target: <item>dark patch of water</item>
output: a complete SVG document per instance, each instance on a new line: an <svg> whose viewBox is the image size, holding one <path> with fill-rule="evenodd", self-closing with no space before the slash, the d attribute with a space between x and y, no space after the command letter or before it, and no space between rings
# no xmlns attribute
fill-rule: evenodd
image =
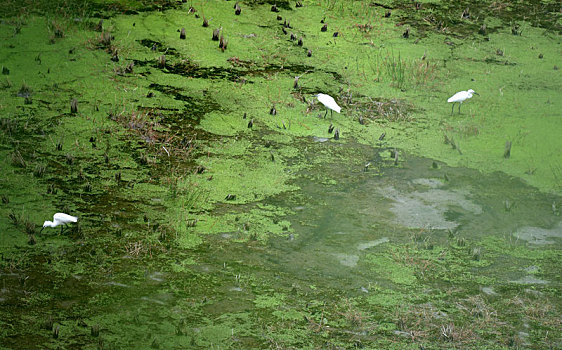
<svg viewBox="0 0 562 350"><path fill-rule="evenodd" d="M510 28L518 21L525 21L531 23L531 25L555 32L562 33L562 26L559 22L559 4L554 1L548 2L537 0L522 2L508 2L486 1L477 4L472 1L463 0L451 2L423 2L420 9L416 9L416 3L409 1L397 1L392 5L396 8L402 9L404 13L400 18L400 23L411 25L416 28L420 36L425 36L427 31L465 36L478 34L479 28L485 21L486 17L491 16L502 21L502 26L487 26L487 32L492 33L505 28ZM446 32L440 30L446 27ZM468 13L463 12L468 9Z"/></svg>
<svg viewBox="0 0 562 350"><path fill-rule="evenodd" d="M178 51L174 48L170 47L166 47L161 43L160 42L149 39L141 39L143 40L139 40L139 43L144 46L152 50L153 49L157 50L159 52L164 52L168 55L177 56L179 55ZM135 65L139 64L140 65L143 63L140 61L135 61Z"/></svg>
<svg viewBox="0 0 562 350"><path fill-rule="evenodd" d="M287 0L255 0L251 2L248 5L257 7L257 6L265 4L274 5L276 5L278 9L288 10L292 10L294 9L290 6L291 2Z"/></svg>
<svg viewBox="0 0 562 350"><path fill-rule="evenodd" d="M186 113L178 114L173 114L167 117L168 119L173 118L176 123L184 120L186 116L191 120L198 122L204 115L213 111L222 111L223 108L210 94L203 92L203 94L206 98L202 99L198 99L192 96L185 95L182 89L170 86L152 83L149 88L171 96L175 99L185 103Z"/></svg>
<svg viewBox="0 0 562 350"><path fill-rule="evenodd" d="M540 192L517 179L498 173L484 175L475 170L443 166L437 170L432 167L432 160L405 155L399 166L392 166L392 162L380 156L385 150L353 145L353 153L373 165L365 173L363 163L348 164L346 153L350 151L345 145L326 142L307 145L308 152L320 154L329 148L333 160L317 165L313 171L305 170L295 183L301 188L298 194L285 194L271 200L271 204L293 208L295 212L287 218L298 236L293 241L284 237L271 240L271 251L264 253L264 258L276 268L301 280L322 280L326 287L341 287L341 278L346 278L346 288L356 290L370 282L365 279L365 272L353 267L360 266L364 253L361 247L369 247L385 238L395 244L407 244L416 232L424 232L431 244L446 246L451 231L473 243L491 235L503 240L506 235L513 237L523 227L536 227L556 230L561 218L551 214L551 203L560 202L562 198ZM518 204L507 212L504 205L506 199ZM509 281L508 275L502 274L503 282ZM446 173L449 180L443 179Z"/></svg>
<svg viewBox="0 0 562 350"><path fill-rule="evenodd" d="M178 9L182 7L182 2L173 0L157 0L153 1L145 0L131 2L95 3L89 4L90 10L97 17L106 16L104 17L112 16L116 14L134 15L139 13L153 11L163 11L171 9ZM61 0L59 1L66 3L69 1ZM66 4L63 6L72 6L67 4Z"/></svg>
<svg viewBox="0 0 562 350"><path fill-rule="evenodd" d="M504 65L515 66L516 64L516 63L508 61L507 59L505 60L499 60L495 58L491 58L489 57L484 60L485 63L492 64Z"/></svg>
<svg viewBox="0 0 562 350"><path fill-rule="evenodd" d="M310 71L321 72L313 66L297 64L286 65L270 64L263 66L256 65L252 62L248 62L237 60L232 64L236 67L202 67L188 60L183 60L180 62L172 64L167 63L162 68L159 63L153 60L133 60L136 66L142 67L147 66L162 70L162 72L170 74L175 74L186 77L212 80L223 79L232 82L239 82L246 77L266 77L281 73L291 76L298 76ZM325 73L330 75L338 82L344 84L344 79L340 74L334 71L325 71ZM150 45L151 48L155 42L146 39L145 46ZM165 48L171 51L174 55L178 52L172 48ZM245 83L254 83L250 80L245 80ZM158 49L162 51L161 46Z"/></svg>
<svg viewBox="0 0 562 350"><path fill-rule="evenodd" d="M266 77L274 75L278 73L283 73L292 76L301 75L308 71L318 71L314 67L305 65L287 65L269 64L265 66L246 69L214 67L197 67L193 65L178 64L166 67L169 73L195 78L208 79L224 79L233 82L239 82L244 77ZM325 72L331 75L338 81L342 82L342 76L335 72ZM252 80L246 80L246 83L252 83Z"/></svg>
<svg viewBox="0 0 562 350"><path fill-rule="evenodd" d="M181 1L169 0L148 0L121 2L89 2L77 0L34 0L32 1L4 1L0 2L0 17L6 18L23 14L30 13L58 15L81 19L85 15L92 17L103 18L107 19L117 14L137 14L142 12L155 11L162 11L170 9L175 9L183 7Z"/></svg>

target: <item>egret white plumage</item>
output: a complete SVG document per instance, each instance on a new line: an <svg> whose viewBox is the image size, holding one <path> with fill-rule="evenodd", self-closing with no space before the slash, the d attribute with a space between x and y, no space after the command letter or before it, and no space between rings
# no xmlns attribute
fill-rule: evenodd
<svg viewBox="0 0 562 350"><path fill-rule="evenodd" d="M322 103L327 109L324 117L326 117L329 108L332 115L334 113L331 111L335 111L340 114L341 108L336 102L333 97L330 96L326 94L320 93L316 95L315 95L320 103Z"/></svg>
<svg viewBox="0 0 562 350"><path fill-rule="evenodd" d="M64 226L65 225L72 222L77 222L79 218L63 213L55 213L53 217L53 221L45 221L41 230L41 231L46 227L55 227L61 225L61 233Z"/></svg>
<svg viewBox="0 0 562 350"><path fill-rule="evenodd" d="M460 108L462 103L473 96L473 94L479 95L478 93L471 89L470 89L466 91L462 91L458 92L448 99L447 102L452 103L453 103L452 107L452 111L451 114L453 114L454 108L454 103L459 103L459 115L460 113Z"/></svg>

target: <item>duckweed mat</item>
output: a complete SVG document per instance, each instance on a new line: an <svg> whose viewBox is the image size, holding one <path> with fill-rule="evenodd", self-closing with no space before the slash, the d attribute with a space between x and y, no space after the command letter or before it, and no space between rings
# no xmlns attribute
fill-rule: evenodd
<svg viewBox="0 0 562 350"><path fill-rule="evenodd" d="M456 1L185 1L4 1L0 6L0 197L0 349L483 349L554 349L562 347L561 296L562 112L560 65L560 3L555 1ZM40 227L58 211L77 216L79 222L60 228ZM453 94L470 88L479 93L458 107L445 102ZM343 110L330 113L313 95L329 93Z"/></svg>

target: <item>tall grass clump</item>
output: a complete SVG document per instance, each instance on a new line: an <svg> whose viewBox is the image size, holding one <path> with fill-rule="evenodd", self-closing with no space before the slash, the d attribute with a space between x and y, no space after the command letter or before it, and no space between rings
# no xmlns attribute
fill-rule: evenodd
<svg viewBox="0 0 562 350"><path fill-rule="evenodd" d="M429 86L437 79L437 65L427 60L423 57L419 59L410 59L402 58L400 53L396 56L393 51L384 53L380 51L373 57L369 57L369 62L371 69L376 81L388 81L391 86L402 90L422 86Z"/></svg>
<svg viewBox="0 0 562 350"><path fill-rule="evenodd" d="M197 226L198 221L194 213L194 209L206 201L207 198L204 192L199 189L191 188L188 190L180 190L180 191L173 207L172 217L170 218L171 226L175 232L176 236L176 241L181 247L188 248L198 245L201 241L201 239L192 229Z"/></svg>

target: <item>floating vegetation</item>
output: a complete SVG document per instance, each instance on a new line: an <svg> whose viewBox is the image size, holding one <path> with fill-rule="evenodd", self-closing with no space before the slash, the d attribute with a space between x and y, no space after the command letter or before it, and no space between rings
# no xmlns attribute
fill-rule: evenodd
<svg viewBox="0 0 562 350"><path fill-rule="evenodd" d="M560 343L558 291L560 158L557 152L560 102L555 78L558 3L546 2L448 4L424 1L360 2L331 1L193 2L179 1L79 3L69 7L38 0L32 12L25 2L11 2L2 27L5 55L0 123L2 244L0 267L3 283L0 302L20 308L0 308L8 347L141 348L502 348L554 348ZM43 220L58 211L76 213L82 220L65 235L38 231ZM450 92L473 87L485 93L462 108L464 114L450 116L446 99ZM330 93L342 107L342 113L323 120L321 106L310 102L316 92ZM501 143L508 139L518 145L516 158L501 159Z"/></svg>

